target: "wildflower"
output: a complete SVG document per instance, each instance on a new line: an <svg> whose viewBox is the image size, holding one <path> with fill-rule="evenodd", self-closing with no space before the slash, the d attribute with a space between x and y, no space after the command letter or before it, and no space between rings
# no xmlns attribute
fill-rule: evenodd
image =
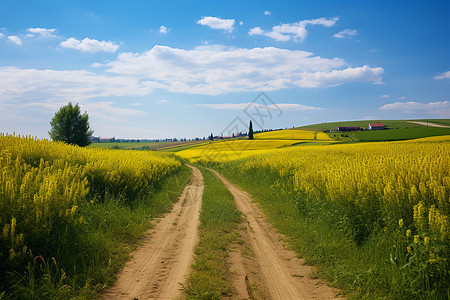
<svg viewBox="0 0 450 300"><path fill-rule="evenodd" d="M408 253L412 254L412 250L410 246L407 246L407 249Z"/></svg>
<svg viewBox="0 0 450 300"><path fill-rule="evenodd" d="M406 236L409 237L411 237L412 234L410 229L409 228L406 232Z"/></svg>
<svg viewBox="0 0 450 300"><path fill-rule="evenodd" d="M402 228L404 224L404 223L403 219L400 219L399 222L399 227Z"/></svg>
<svg viewBox="0 0 450 300"><path fill-rule="evenodd" d="M429 237L425 237L424 240L424 245L427 246L429 245L429 242L430 238Z"/></svg>
<svg viewBox="0 0 450 300"><path fill-rule="evenodd" d="M419 235L415 235L414 238L414 242L415 244L419 243Z"/></svg>

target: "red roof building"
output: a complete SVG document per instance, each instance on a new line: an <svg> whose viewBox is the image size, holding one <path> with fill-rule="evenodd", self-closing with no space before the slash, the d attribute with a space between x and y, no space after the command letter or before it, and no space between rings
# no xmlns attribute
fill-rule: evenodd
<svg viewBox="0 0 450 300"><path fill-rule="evenodd" d="M369 123L369 130L381 130L385 129L384 124L382 123Z"/></svg>

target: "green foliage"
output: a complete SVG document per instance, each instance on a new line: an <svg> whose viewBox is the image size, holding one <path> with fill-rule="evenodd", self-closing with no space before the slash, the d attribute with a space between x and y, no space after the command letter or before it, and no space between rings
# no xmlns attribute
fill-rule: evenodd
<svg viewBox="0 0 450 300"><path fill-rule="evenodd" d="M70 101L69 104L60 108L59 112L56 112L50 123L52 127L49 133L52 140L57 141L62 141L68 144L77 145L83 147L90 144L89 136L93 134L88 121L88 117L87 113L81 114L79 105L77 103L74 107Z"/></svg>
<svg viewBox="0 0 450 300"><path fill-rule="evenodd" d="M323 201L306 201L308 195L296 193L288 180L280 180L279 175L265 170L251 169L241 173L240 162L217 165L221 172L233 182L249 192L260 205L269 221L273 223L279 232L288 236L293 249L301 256L306 259L306 263L318 266L318 275L328 280L330 284L343 290L350 298L367 299L447 299L450 294L449 278L448 241L442 241L428 232L422 232L410 223L413 233L407 231L406 222L401 228L397 222L369 221L365 219L377 208L368 207L366 211L360 211L351 206L343 207L331 202ZM365 228L359 225L372 222L373 226ZM285 182L275 186L274 182ZM360 227L362 231L354 230Z"/></svg>
<svg viewBox="0 0 450 300"><path fill-rule="evenodd" d="M249 128L249 132L248 134L249 140L253 140L254 138L254 134L253 129L252 122L250 119Z"/></svg>
<svg viewBox="0 0 450 300"><path fill-rule="evenodd" d="M235 230L240 219L240 213L236 210L233 197L228 190L217 177L208 170L203 171L205 184L200 221L199 232L200 240L195 251L195 261L192 267L193 270L188 279L188 283L186 287L186 292L188 299L219 299L223 296L230 296L232 291L230 283L227 279L229 272L227 261L227 245L237 238L237 234Z"/></svg>

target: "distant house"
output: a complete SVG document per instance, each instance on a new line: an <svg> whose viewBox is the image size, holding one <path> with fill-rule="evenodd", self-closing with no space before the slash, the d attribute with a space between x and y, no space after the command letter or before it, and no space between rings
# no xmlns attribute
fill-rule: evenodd
<svg viewBox="0 0 450 300"><path fill-rule="evenodd" d="M369 130L384 130L385 128L383 123L369 123Z"/></svg>
<svg viewBox="0 0 450 300"><path fill-rule="evenodd" d="M115 138L99 138L99 143L106 143L115 142Z"/></svg>
<svg viewBox="0 0 450 300"><path fill-rule="evenodd" d="M362 129L359 127L338 127L338 131L359 131Z"/></svg>
<svg viewBox="0 0 450 300"><path fill-rule="evenodd" d="M91 136L90 135L89 140L93 143L98 143L99 141L99 137Z"/></svg>

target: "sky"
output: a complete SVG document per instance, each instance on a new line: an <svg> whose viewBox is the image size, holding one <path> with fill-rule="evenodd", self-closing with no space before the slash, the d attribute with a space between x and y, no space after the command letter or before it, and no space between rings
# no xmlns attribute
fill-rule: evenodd
<svg viewBox="0 0 450 300"><path fill-rule="evenodd" d="M450 118L450 5L449 1L224 1L128 1L0 0L0 132L49 138L50 120L58 109L70 102L79 104L82 112L87 112L95 136L122 138L192 138L246 131L251 119L255 129L288 128L317 123L350 120L419 119Z"/></svg>

